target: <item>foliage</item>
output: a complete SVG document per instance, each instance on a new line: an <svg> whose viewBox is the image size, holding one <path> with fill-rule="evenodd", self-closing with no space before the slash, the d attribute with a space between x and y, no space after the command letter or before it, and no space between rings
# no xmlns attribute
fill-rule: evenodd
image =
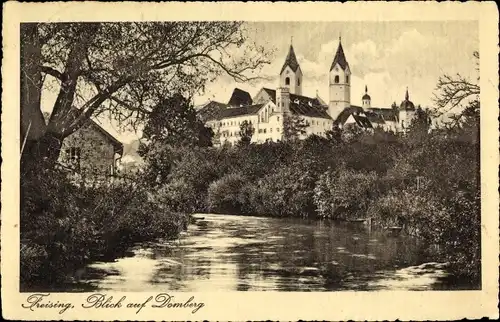
<svg viewBox="0 0 500 322"><path fill-rule="evenodd" d="M306 121L299 115L291 113L285 113L283 121L283 141L296 141L307 132L305 130L307 127Z"/></svg>
<svg viewBox="0 0 500 322"><path fill-rule="evenodd" d="M61 140L77 130L92 116L107 115L124 127L139 128L167 93L180 93L187 98L203 90L206 83L225 73L239 82L258 78L256 71L269 62L263 48L247 42L247 32L242 22L183 22L166 22L46 23L27 23L21 25L21 137L28 136L23 162L45 160L52 166L59 156ZM41 93L47 89L58 94L47 124L45 124L41 109ZM243 54L239 56L227 54L237 47Z"/></svg>
<svg viewBox="0 0 500 322"><path fill-rule="evenodd" d="M343 219L348 219L352 216L363 216L370 202L374 200L378 195L377 176L374 172L366 173L341 168L335 171L330 170L321 175L314 190L314 199L317 207L318 215L324 218Z"/></svg>
<svg viewBox="0 0 500 322"><path fill-rule="evenodd" d="M240 124L239 137L240 135L240 140L238 143L243 146L248 146L251 142L252 137L255 133L255 129L252 124L251 124L246 120L245 120Z"/></svg>
<svg viewBox="0 0 500 322"><path fill-rule="evenodd" d="M130 182L109 183L93 186L77 186L66 179L66 174L54 169L50 171L41 169L36 176L24 177L21 182L21 276L21 283L26 286L35 283L57 283L69 280L68 274L87 262L105 256L112 256L133 243L158 238L170 238L176 236L186 224L186 217L152 201L148 192L138 178Z"/></svg>
<svg viewBox="0 0 500 322"><path fill-rule="evenodd" d="M210 128L205 127L204 123L197 118L197 114L189 100L185 98L179 93L175 93L171 97L165 98L157 105L153 109L143 129L143 138L152 142L158 142L163 145L182 146L211 146L213 133Z"/></svg>
<svg viewBox="0 0 500 322"><path fill-rule="evenodd" d="M211 183L208 189L207 205L210 211L226 213L244 213L249 204L247 190L243 189L247 183L247 179L240 173L230 173Z"/></svg>

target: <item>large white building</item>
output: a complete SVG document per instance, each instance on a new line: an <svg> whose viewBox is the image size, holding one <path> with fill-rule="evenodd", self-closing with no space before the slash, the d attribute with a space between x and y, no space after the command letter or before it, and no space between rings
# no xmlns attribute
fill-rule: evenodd
<svg viewBox="0 0 500 322"><path fill-rule="evenodd" d="M362 101L362 106L351 105L351 70L344 53L340 38L339 44L329 71L329 99L327 103L316 94L316 97L302 96L303 73L295 55L294 49L291 44L279 76L279 86L275 89L261 88L253 98L246 91L236 88L227 104L213 101L203 106L199 111L199 115L214 132L216 144L234 143L240 140L240 125L245 121L251 124L255 130L251 142L262 143L268 141L279 141L283 139L283 122L286 115L292 114L301 117L307 125L304 135L299 135L301 139L313 134L323 137L336 123L340 128L351 125L369 129L380 127L387 131L401 132L405 130L415 116L416 109L414 105L409 99L409 94L407 89L405 98L398 107L394 104L389 108L372 107L370 95L366 86Z"/></svg>

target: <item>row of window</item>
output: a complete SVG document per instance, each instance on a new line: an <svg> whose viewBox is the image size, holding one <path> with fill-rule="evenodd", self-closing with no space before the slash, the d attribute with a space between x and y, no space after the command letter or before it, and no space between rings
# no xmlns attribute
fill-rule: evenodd
<svg viewBox="0 0 500 322"><path fill-rule="evenodd" d="M265 127L264 129L260 129L259 128L258 133L262 133L266 134L267 133L267 129ZM280 132L280 128L276 128L276 132L278 133ZM271 133L273 132L273 128L270 128L269 131Z"/></svg>
<svg viewBox="0 0 500 322"><path fill-rule="evenodd" d="M287 77L285 79L285 85L290 85L290 79L291 78ZM300 78L297 78L297 86L300 86Z"/></svg>
<svg viewBox="0 0 500 322"><path fill-rule="evenodd" d="M321 123L322 122L318 121L311 120L311 122L310 124L307 120L306 122L307 126L312 125L321 125ZM323 126L324 126L328 125L326 123L328 122L324 121L323 122Z"/></svg>
<svg viewBox="0 0 500 322"><path fill-rule="evenodd" d="M247 121L248 120L245 120L241 121L235 121L219 122L219 124L217 125L222 126L232 126L241 125L242 122L246 121L250 124L252 124L252 122L251 120Z"/></svg>
<svg viewBox="0 0 500 322"><path fill-rule="evenodd" d="M228 126L240 126L245 120L241 121L232 121L222 122L218 122L218 126L223 126L221 127ZM268 120L268 115L267 110L261 113L260 119L262 123L266 122L267 118ZM278 115L277 119L278 123L280 121L280 117ZM253 124L251 120L246 122L250 123L248 124ZM271 111L272 114L274 112L274 108L272 108Z"/></svg>
<svg viewBox="0 0 500 322"><path fill-rule="evenodd" d="M335 84L336 83L339 83L340 81L339 75L336 75L334 79ZM346 76L345 81L347 83L349 83L349 76Z"/></svg>

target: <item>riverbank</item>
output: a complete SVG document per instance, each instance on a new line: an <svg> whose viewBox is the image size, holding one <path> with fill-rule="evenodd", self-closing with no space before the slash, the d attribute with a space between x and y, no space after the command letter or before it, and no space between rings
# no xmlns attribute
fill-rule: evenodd
<svg viewBox="0 0 500 322"><path fill-rule="evenodd" d="M162 238L167 239L177 237L187 226L189 216L181 212L174 212L154 200L151 194L145 186L136 184L141 181L117 184L103 183L96 185L76 185L68 180L64 173L54 170L23 177L21 183L22 202L21 207L21 243L20 254L21 276L21 289L29 290L35 287L69 282L76 277L71 274L90 262L115 258L136 243Z"/></svg>
<svg viewBox="0 0 500 322"><path fill-rule="evenodd" d="M442 280L449 273L445 264L441 263L439 258L422 252L422 246L416 239L401 236L389 238L376 232L354 229L328 221L294 218L272 218L255 215L251 216L222 215L202 213L193 215L199 219L175 240L160 240L140 243L130 248L127 255L110 262L98 261L87 266L79 284L66 285L66 291L160 291L166 288L177 291L199 292L216 290L231 291L276 291L411 290L456 289L454 284L443 284Z"/></svg>
<svg viewBox="0 0 500 322"><path fill-rule="evenodd" d="M436 131L415 132L410 136L381 132L370 134L358 133L356 140L346 141L339 137L324 138L312 136L302 141L292 142L270 142L258 145L244 145L187 149L182 147L165 149L166 156L154 155L154 159L173 160L169 165L170 173L162 184L166 187L163 201L190 212L230 213L239 215L254 214L279 218L319 218L339 220L355 220L369 217L373 219L373 227L391 229L396 233L399 228L405 233L424 239L430 244L442 245L442 256L456 270L456 274L480 280L480 202L478 154L479 145L472 130Z"/></svg>

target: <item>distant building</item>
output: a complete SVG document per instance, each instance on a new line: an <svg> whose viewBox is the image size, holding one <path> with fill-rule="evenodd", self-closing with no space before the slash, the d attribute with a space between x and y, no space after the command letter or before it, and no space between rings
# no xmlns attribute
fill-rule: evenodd
<svg viewBox="0 0 500 322"><path fill-rule="evenodd" d="M362 106L351 105L351 70L339 38L339 44L329 71L329 99L328 104L317 95L314 97L302 96L303 74L291 44L279 76L279 85L277 89L261 88L253 98L246 91L236 88L227 104L213 101L200 108L198 112L202 120L213 129L216 137L214 144L235 143L240 139L239 134L241 122L247 121L254 127L255 133L252 138L252 142L261 143L267 141L278 141L283 139L283 119L289 113L300 116L306 122L305 134L300 137L302 139L310 135L324 136L327 131L331 130L334 124L341 128L348 124L358 126L364 129L371 129L380 128L386 131L405 132L415 115L415 105L409 99L408 89L399 107L393 106L385 108L371 106L371 99L366 85L362 101Z"/></svg>
<svg viewBox="0 0 500 322"><path fill-rule="evenodd" d="M65 167L74 171L79 174L87 176L98 177L115 176L119 161L123 153L123 144L116 139L93 120L89 120L89 122L74 133L64 139L59 159L59 163Z"/></svg>

